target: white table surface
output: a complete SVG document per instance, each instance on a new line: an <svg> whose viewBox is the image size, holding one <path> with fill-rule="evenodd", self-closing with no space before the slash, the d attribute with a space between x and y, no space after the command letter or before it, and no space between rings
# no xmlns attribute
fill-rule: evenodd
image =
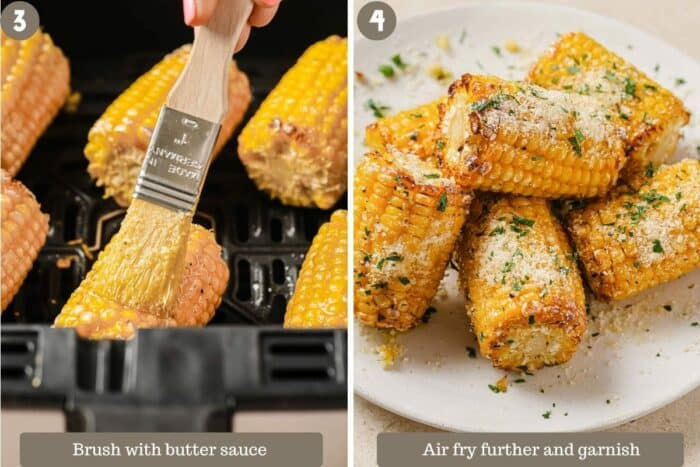
<svg viewBox="0 0 700 467"><path fill-rule="evenodd" d="M700 61L700 0L666 0L662 1L642 0L539 0L540 3L562 4L582 8L621 20L660 38ZM684 436L686 467L700 467L700 389L697 389L681 399L649 415L610 430L618 432L653 432L657 431L682 432ZM354 465L360 467L376 466L376 435L383 432L439 431L396 415L378 407L355 395L354 400ZM445 8L449 6L480 2L471 0L384 0L392 6L397 14L398 19L434 9ZM367 1L355 0L355 10L359 9Z"/></svg>

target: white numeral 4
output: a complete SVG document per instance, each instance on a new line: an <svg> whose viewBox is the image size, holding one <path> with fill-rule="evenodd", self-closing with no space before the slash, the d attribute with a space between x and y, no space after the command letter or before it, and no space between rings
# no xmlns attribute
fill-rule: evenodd
<svg viewBox="0 0 700 467"><path fill-rule="evenodd" d="M383 10L379 9L374 9L376 10L373 10L372 14L369 20L369 23L373 23L377 24L377 28L378 32L383 32L383 28L385 20L383 13Z"/></svg>

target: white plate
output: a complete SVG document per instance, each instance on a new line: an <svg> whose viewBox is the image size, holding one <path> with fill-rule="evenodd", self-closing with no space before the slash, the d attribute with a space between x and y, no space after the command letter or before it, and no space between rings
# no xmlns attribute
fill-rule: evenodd
<svg viewBox="0 0 700 467"><path fill-rule="evenodd" d="M588 336L570 363L542 370L526 378L526 383L512 384L518 376L510 375L508 392L496 394L488 388L504 375L483 358L469 359L466 347L478 348L467 327L463 300L455 287L455 271L449 271L434 304L438 311L428 323L398 337L406 356L391 371L382 369L374 349L385 337L376 331L355 325L355 386L357 394L389 410L422 423L449 430L466 431L569 431L603 429L639 417L675 400L700 385L700 326L691 326L700 319L700 271L696 270L684 277L617 305L615 309L593 302L593 312L601 314L597 321L589 321ZM456 75L466 72L493 74L512 79L523 79L531 63L556 39L556 33L582 30L635 64L681 97L691 112L700 113L700 64L663 42L620 22L571 8L537 4L498 4L462 6L400 21L394 35L382 42L357 41L355 45L355 68L370 78L371 86L355 84L355 154L362 154L364 127L375 118L363 105L370 98L396 112L441 96L445 88L426 76L425 67L438 62ZM398 52L406 63L420 66L388 83L376 70ZM700 145L700 129L694 116L674 158L697 157L695 146ZM448 35L452 53L447 53L434 45L437 35ZM514 40L525 50L520 55L506 52L504 42ZM494 45L501 49L501 57L492 50ZM682 78L687 82L677 86L676 78ZM599 325L602 320L616 325ZM663 309L669 303L672 311Z"/></svg>

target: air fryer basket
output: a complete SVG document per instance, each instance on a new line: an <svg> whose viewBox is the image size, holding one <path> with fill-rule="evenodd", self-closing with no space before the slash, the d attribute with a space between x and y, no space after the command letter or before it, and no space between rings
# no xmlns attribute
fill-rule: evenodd
<svg viewBox="0 0 700 467"><path fill-rule="evenodd" d="M320 225L329 219L331 211L286 207L257 190L236 155L237 132L212 165L194 222L215 230L231 273L228 287L211 323L204 329L141 329L132 341L89 341L78 338L73 330L49 328L57 313L92 265L95 257L118 229L125 212L110 199L104 199L87 174L83 149L89 128L114 98L166 53L191 39L191 32L181 24L180 5L169 0L157 0L142 9L143 2L126 2L93 41L75 38L75 21L50 2L35 2L45 28L71 60L72 88L83 96L75 114L62 112L42 137L17 177L34 192L51 221L48 240L17 296L2 316L2 401L7 406L61 406L67 411L67 429L81 431L171 431L230 430L233 409L286 407L291 408L346 407L346 331L288 331L279 327L305 253ZM236 58L253 86L253 102L244 122L251 116L261 101L307 46L333 33L345 35L346 6L330 6L321 1L285 3L270 28L254 32L250 46ZM168 35L161 26L154 33L146 19L155 17L172 30ZM97 10L96 3L76 1L76 10ZM116 39L129 33L126 43ZM137 24L132 31L124 24ZM336 208L347 205L343 198Z"/></svg>

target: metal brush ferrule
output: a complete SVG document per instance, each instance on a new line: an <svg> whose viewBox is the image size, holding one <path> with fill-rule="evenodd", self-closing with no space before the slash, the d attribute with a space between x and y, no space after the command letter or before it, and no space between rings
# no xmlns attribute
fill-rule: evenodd
<svg viewBox="0 0 700 467"><path fill-rule="evenodd" d="M221 125L163 106L154 129L135 188L134 197L152 202L175 211L186 212L194 212L197 205L212 157L212 153Z"/></svg>

